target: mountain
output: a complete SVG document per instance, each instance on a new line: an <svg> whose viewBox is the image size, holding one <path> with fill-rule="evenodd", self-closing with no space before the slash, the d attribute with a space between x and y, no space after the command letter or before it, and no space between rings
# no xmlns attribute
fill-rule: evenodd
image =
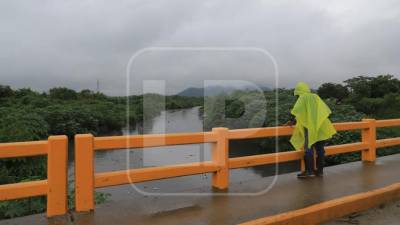
<svg viewBox="0 0 400 225"><path fill-rule="evenodd" d="M177 94L179 96L195 97L208 96L214 96L222 94L228 94L239 90L250 91L255 90L257 89L252 86L244 86L240 87L226 86L208 86L204 88L201 88L191 87L182 91ZM271 90L270 88L264 86L258 87L264 91Z"/></svg>
<svg viewBox="0 0 400 225"><path fill-rule="evenodd" d="M191 87L192 88L188 88L182 91L177 94L179 96L196 97L203 96L204 90L203 88L199 88Z"/></svg>

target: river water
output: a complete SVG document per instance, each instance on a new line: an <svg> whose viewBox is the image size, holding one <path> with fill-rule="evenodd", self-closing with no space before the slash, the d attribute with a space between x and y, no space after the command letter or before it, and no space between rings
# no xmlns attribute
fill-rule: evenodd
<svg viewBox="0 0 400 225"><path fill-rule="evenodd" d="M211 144L196 144L192 145L185 145L158 147L141 149L136 149L104 151L96 152L95 159L95 168L96 172L114 171L136 168L168 165L175 164L195 162L209 161L211 153ZM125 185L114 187L102 188L101 191L112 194L111 200L117 200L125 199L131 194L139 192L151 194L158 193L184 193L210 192L211 174L204 174L174 178L162 180L141 183L133 185ZM139 128L129 131L131 132L123 131L124 134L150 134L165 133L196 132L203 131L203 122L199 114L199 107L194 108L170 111L165 111ZM277 169L275 165L230 170L230 182L239 184L248 180L274 175L279 169L279 173L291 172L298 169L298 162L281 165ZM229 144L231 157L236 157L242 155L250 155L260 152L260 145L254 141L236 141ZM70 176L73 177L73 162L71 159L70 164ZM266 187L260 187L261 190Z"/></svg>

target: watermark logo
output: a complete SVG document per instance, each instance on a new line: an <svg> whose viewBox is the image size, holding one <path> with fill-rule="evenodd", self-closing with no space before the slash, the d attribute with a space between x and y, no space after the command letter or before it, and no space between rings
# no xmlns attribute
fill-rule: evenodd
<svg viewBox="0 0 400 225"><path fill-rule="evenodd" d="M259 136L259 128L263 126L266 120L274 120L277 125L278 113L278 68L276 60L268 51L260 48L254 48L180 47L154 47L143 49L135 53L128 62L126 74L126 105L127 135L138 135L136 139L126 137L126 141L139 140L143 148L127 149L126 162L127 171L137 170L137 173L127 173L131 186L138 192L144 195L157 196L201 196L218 195L251 196L264 194L270 190L276 182L278 173L278 164L274 163L274 175L266 179L264 183L257 182L256 187L248 188L234 188L238 183L248 180L250 173L256 180L258 175L246 169L229 169L231 160L230 153L231 147L229 142L234 139L252 139ZM263 89L253 80L245 78L229 80L229 76L225 76L224 80L218 79L203 79L203 87L199 89L203 92L203 100L201 106L187 110L183 113L179 111L168 111L169 108L174 108L175 103L167 90L167 81L162 79L141 79L141 97L134 96L133 83L137 86L139 74L135 71L135 63L149 53L153 55L171 53L192 53L190 54L225 53L234 54L257 53L266 64L272 65L273 71L261 78L269 81L269 92L274 94L272 99L267 99ZM228 191L213 191L212 185L217 188L223 186L229 187ZM142 116L142 120L134 125L132 112L137 116ZM141 103L141 109L132 109L133 101ZM157 64L157 57L155 57L156 63L152 66L157 67L159 71L163 70L162 66ZM278 150L278 137L271 149ZM184 118L181 125L173 118ZM215 127L226 127L221 134L221 129L211 129ZM267 118L267 112L274 112L269 114L274 118ZM249 128L244 130L237 130L237 128ZM235 69L235 65L231 65L231 69ZM185 126L191 128L185 131ZM178 66L185 67L184 63ZM274 104L268 104L272 100ZM168 129L172 126L172 132ZM146 181L150 183L141 183ZM267 108L272 105L276 106Z"/></svg>

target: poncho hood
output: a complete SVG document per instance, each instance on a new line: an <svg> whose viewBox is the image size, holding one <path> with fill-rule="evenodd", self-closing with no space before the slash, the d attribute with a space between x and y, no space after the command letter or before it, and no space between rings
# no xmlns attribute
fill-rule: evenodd
<svg viewBox="0 0 400 225"><path fill-rule="evenodd" d="M311 93L311 91L309 87L306 83L302 82L299 82L296 86L295 91L294 89L294 94L295 96L299 96L303 94Z"/></svg>

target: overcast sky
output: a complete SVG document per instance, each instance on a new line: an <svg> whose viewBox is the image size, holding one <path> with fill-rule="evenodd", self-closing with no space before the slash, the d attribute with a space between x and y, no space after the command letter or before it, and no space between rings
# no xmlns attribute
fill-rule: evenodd
<svg viewBox="0 0 400 225"><path fill-rule="evenodd" d="M154 0L100 1L72 0L64 1L48 0L36 1L2 0L0 4L0 84L9 85L15 88L27 87L45 91L54 86L64 86L78 90L85 89L96 90L96 81L100 80L100 90L110 95L123 95L126 89L127 67L132 56L143 48L152 47L177 47L177 49L145 51L134 59L129 73L131 93L140 93L143 80L165 80L167 93L176 93L187 87L203 85L203 80L241 80L260 85L274 86L276 71L270 58L258 51L229 51L233 47L244 47L259 48L268 52L276 62L279 70L279 87L292 87L300 80L310 83L314 87L325 82L338 82L357 75L400 74L400 1L394 0L371 1L357 0L330 1L310 0L302 1L182 0ZM218 47L225 50L216 52L209 49L181 51L179 47Z"/></svg>

